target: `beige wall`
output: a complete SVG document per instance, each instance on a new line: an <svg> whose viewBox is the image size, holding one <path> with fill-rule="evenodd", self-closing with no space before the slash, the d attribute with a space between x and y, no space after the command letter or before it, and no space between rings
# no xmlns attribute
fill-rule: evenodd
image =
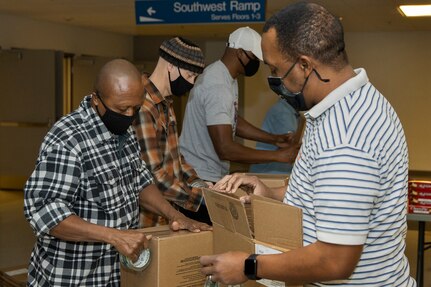
<svg viewBox="0 0 431 287"><path fill-rule="evenodd" d="M35 121L46 122L51 122L59 115L60 111L52 109L52 115L46 115L45 109L34 109L35 106L44 107L52 107L61 102L55 103L55 96L61 97L62 77L59 73L62 61L55 61L57 53L53 51L59 51L75 55L73 90L77 94L73 107L75 108L82 97L92 91L92 83L100 61L112 57L133 58L133 37L88 29L33 20L15 16L0 14L0 67L4 67L0 83L0 107L11 107L10 99L20 102L21 108L14 102L12 107L16 107L11 115L4 113L0 113L0 121L7 122L31 122ZM34 166L34 162L42 139L47 132L46 128L26 128L6 127L2 126L0 132L2 133L0 145L0 188L21 188ZM36 100L37 105L27 105L31 99ZM82 61L83 58L95 59L90 61ZM52 56L47 60L44 54ZM30 108L31 112L26 111L26 107ZM26 141L19 140L23 138L29 139ZM90 62L94 64L89 65L85 64Z"/></svg>
<svg viewBox="0 0 431 287"><path fill-rule="evenodd" d="M82 28L68 25L64 25L28 19L22 17L0 14L0 47L3 49L16 48L39 49L56 50L79 55L88 55L110 57L122 57L132 59L133 53L133 37L131 36L117 34L93 30L94 29Z"/></svg>
<svg viewBox="0 0 431 287"><path fill-rule="evenodd" d="M411 32L407 33L346 33L346 45L352 67L362 67L366 69L370 80L383 95L391 102L400 118L405 131L409 148L410 164L410 169L431 171L431 111L431 32ZM265 78L269 74L267 68L260 69L258 74L252 78L246 78L244 90L245 97L244 102L245 118L255 125L260 126L267 110L278 98L270 91ZM247 142L251 147L254 143Z"/></svg>
<svg viewBox="0 0 431 287"><path fill-rule="evenodd" d="M401 32L397 33L346 33L347 50L353 67L365 67L373 84L385 95L395 108L401 120L405 130L408 142L410 154L410 168L416 170L431 170L431 153L428 148L431 137L431 116L428 110L431 105L431 74L429 70L431 66L431 32ZM118 57L133 58L139 61L152 61L156 59L158 46L165 37L149 37L134 37L97 31L89 29L31 20L19 17L0 14L0 45L3 49L14 47L34 49L52 49L71 53L109 57ZM278 98L269 90L266 80L268 69L263 65L256 76L244 79L244 87L239 89L242 100L244 117L256 126L260 126L267 110ZM207 65L222 56L226 40L191 39L200 45L205 52ZM249 141L247 145L254 146Z"/></svg>
<svg viewBox="0 0 431 287"><path fill-rule="evenodd" d="M430 149L431 135L431 85L431 32L410 32L408 33L351 33L346 35L347 50L350 56L350 61L354 67L364 67L367 71L370 80L383 95L391 102L400 118L404 128L408 142L410 161L410 169L431 171L431 153Z"/></svg>
<svg viewBox="0 0 431 287"><path fill-rule="evenodd" d="M431 107L431 32L403 32L393 33L346 33L345 37L348 55L353 68L361 67L365 68L371 81L382 94L391 102L398 114L404 127L408 143L410 156L410 169L431 171L431 153L428 147L431 141L431 115L428 111ZM266 78L269 74L268 68L262 64L258 73L253 77L244 79L244 87L240 87L240 93L244 117L254 125L261 126L264 116L269 107L277 101L277 96L269 89ZM198 41L205 52L206 63L208 64L220 58L226 45L224 40ZM143 47L155 42L141 36L139 42L135 40L135 50L140 49L137 55L148 54ZM246 145L253 147L255 143L250 141L245 141ZM151 50L158 50L153 44ZM159 38L158 43L163 40Z"/></svg>

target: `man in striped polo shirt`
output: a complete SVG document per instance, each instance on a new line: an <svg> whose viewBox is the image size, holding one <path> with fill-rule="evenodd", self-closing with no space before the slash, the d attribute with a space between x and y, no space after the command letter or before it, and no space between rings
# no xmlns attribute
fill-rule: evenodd
<svg viewBox="0 0 431 287"><path fill-rule="evenodd" d="M262 39L263 58L272 73L268 79L271 89L282 96L298 110L309 110L306 114L307 125L302 145L295 163L287 188L270 189L256 178L238 174L224 178L214 187L232 191L241 185L248 185L254 189L254 193L281 200L287 204L299 207L303 212L304 247L278 255L252 255L241 252L235 252L201 257L202 272L211 275L212 280L235 285L250 279L268 278L287 282L289 285L302 284L309 286L416 286L414 279L410 277L408 260L405 255L406 211L408 169L408 154L405 136L400 121L391 105L369 81L364 69L354 69L349 65L345 48L343 31L340 21L321 6L311 3L300 2L289 6L272 16L265 24Z"/></svg>

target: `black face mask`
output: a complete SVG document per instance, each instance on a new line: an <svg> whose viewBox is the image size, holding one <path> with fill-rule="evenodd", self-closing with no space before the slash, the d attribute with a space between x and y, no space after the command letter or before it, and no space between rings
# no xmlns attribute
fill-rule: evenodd
<svg viewBox="0 0 431 287"><path fill-rule="evenodd" d="M268 83L272 91L279 95L290 105L297 111L304 111L309 109L305 103L304 94L303 96L303 91L309 78L311 74L311 72L307 77L300 91L298 92L292 92L283 84L283 79L286 78L298 61L296 60L294 64L290 67L284 76L282 77L268 76ZM329 79L322 79L315 69L311 70L316 73L317 77L324 82L329 82Z"/></svg>
<svg viewBox="0 0 431 287"><path fill-rule="evenodd" d="M103 116L101 116L96 104L96 109L103 122L109 131L116 135L121 135L126 133L129 127L137 116L140 109L139 107L132 116L124 115L113 111L107 107L101 98L98 92L96 92L96 97L97 95L106 110Z"/></svg>
<svg viewBox="0 0 431 287"><path fill-rule="evenodd" d="M170 73L168 70L168 75L170 83L171 93L176 96L180 96L185 94L191 90L193 87L195 85L191 83L186 80L181 74L179 67L178 66L179 77L173 81L171 81Z"/></svg>
<svg viewBox="0 0 431 287"><path fill-rule="evenodd" d="M238 56L238 59L243 67L244 68L245 76L250 77L256 74L258 70L260 65L260 61L258 59L254 59L252 58L244 51L245 54L249 60L249 61L245 66L244 64L240 58Z"/></svg>

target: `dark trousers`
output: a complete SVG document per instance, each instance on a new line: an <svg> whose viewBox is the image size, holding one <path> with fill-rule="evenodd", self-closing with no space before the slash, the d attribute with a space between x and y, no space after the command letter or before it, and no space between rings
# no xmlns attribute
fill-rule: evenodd
<svg viewBox="0 0 431 287"><path fill-rule="evenodd" d="M209 215L206 205L202 204L201 204L199 209L195 212L187 210L181 207L178 207L177 205L177 209L186 216L194 220L206 223L210 225L212 225Z"/></svg>

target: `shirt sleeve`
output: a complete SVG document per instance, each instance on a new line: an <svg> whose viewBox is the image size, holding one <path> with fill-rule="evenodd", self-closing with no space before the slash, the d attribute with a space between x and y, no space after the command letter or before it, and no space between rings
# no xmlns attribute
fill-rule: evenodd
<svg viewBox="0 0 431 287"><path fill-rule="evenodd" d="M50 230L73 213L71 207L76 199L81 171L80 161L78 157L70 151L61 146L54 146L46 151L41 155L36 167L26 184L25 188L24 211L26 217L37 236L42 236L48 234Z"/></svg>
<svg viewBox="0 0 431 287"><path fill-rule="evenodd" d="M321 241L335 244L352 245L359 245L364 244L370 229L370 225L373 209L379 195L380 195L379 168L377 162L365 152L349 146L341 146L322 153L314 164L315 176L314 183L315 195L313 199L313 203L315 210L317 238Z"/></svg>
<svg viewBox="0 0 431 287"><path fill-rule="evenodd" d="M181 167L182 167L181 169L183 173L183 177L189 185L195 180L198 179L197 173L196 172L192 167L192 166L187 163L182 155L180 155Z"/></svg>
<svg viewBox="0 0 431 287"><path fill-rule="evenodd" d="M294 110L289 107L287 107L285 103L281 102L277 102L267 113L264 120L262 125L262 129L268 132L275 134L286 134L289 132L295 132L297 129L299 117Z"/></svg>
<svg viewBox="0 0 431 287"><path fill-rule="evenodd" d="M167 200L187 209L196 211L200 206L202 199L202 193L198 190L189 188L186 182L181 181L176 177L169 174L164 163L164 156L162 152L165 149L160 146L160 140L157 135L157 128L155 120L151 113L144 110L141 110L139 114L139 120L137 125L135 125L138 140L141 150L141 156L151 171L156 181L157 186L162 192L164 196ZM187 165L183 166L187 169L184 171L187 175L189 177L193 176L190 171L191 167Z"/></svg>
<svg viewBox="0 0 431 287"><path fill-rule="evenodd" d="M216 85L211 87L205 92L204 104L206 119L206 125L208 126L212 125L233 124L233 116L235 112L234 110L233 97L232 92L226 87L222 85Z"/></svg>

